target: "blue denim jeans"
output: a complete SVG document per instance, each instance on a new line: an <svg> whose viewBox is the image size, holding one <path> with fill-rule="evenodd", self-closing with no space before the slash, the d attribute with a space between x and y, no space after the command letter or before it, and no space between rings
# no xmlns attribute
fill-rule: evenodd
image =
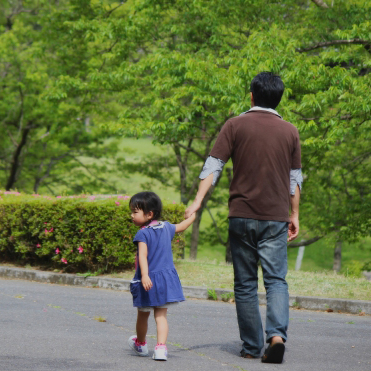
<svg viewBox="0 0 371 371"><path fill-rule="evenodd" d="M259 357L264 346L264 338L257 293L258 285L258 261L260 260L262 268L267 300L266 321L266 339L267 343L274 336L280 336L286 342L289 317L289 301L288 286L285 279L287 272L287 242L288 222L269 221L241 218L229 218L229 230L231 250L234 270L234 286L238 323L244 352Z"/></svg>

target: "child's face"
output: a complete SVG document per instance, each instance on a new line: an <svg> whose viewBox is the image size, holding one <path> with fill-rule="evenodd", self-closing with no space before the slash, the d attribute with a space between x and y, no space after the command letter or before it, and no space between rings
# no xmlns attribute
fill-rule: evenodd
<svg viewBox="0 0 371 371"><path fill-rule="evenodd" d="M137 226L142 226L146 224L147 222L151 220L153 216L153 212L149 212L148 214L144 213L143 210L141 210L137 208L132 208L131 211L131 216L133 223Z"/></svg>

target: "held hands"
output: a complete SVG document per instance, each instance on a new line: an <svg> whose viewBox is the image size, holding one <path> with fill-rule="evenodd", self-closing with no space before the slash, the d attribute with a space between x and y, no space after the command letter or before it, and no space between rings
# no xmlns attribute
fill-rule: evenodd
<svg viewBox="0 0 371 371"><path fill-rule="evenodd" d="M149 291L152 287L153 285L151 280L147 274L146 276L142 276L142 277L141 281L143 286L146 291Z"/></svg>
<svg viewBox="0 0 371 371"><path fill-rule="evenodd" d="M194 202L186 209L185 214L185 219L187 219L191 217L201 206L201 202L194 200Z"/></svg>
<svg viewBox="0 0 371 371"><path fill-rule="evenodd" d="M295 215L291 215L290 218L291 221L290 222L288 230L288 242L292 241L298 237L299 231L299 220L297 216Z"/></svg>

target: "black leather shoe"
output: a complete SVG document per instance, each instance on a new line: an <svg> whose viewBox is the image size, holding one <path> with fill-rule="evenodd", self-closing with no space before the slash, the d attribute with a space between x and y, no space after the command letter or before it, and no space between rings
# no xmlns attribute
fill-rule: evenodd
<svg viewBox="0 0 371 371"><path fill-rule="evenodd" d="M285 346L283 342L278 342L274 344L273 345L269 344L265 351L263 356L262 357L262 362L265 363L282 363L285 350Z"/></svg>

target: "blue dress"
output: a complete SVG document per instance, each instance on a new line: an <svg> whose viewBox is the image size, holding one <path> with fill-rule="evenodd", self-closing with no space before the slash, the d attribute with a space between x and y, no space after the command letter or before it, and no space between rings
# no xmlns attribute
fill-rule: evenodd
<svg viewBox="0 0 371 371"><path fill-rule="evenodd" d="M148 226L138 231L134 238L134 242L137 246L139 241L146 243L148 250L147 261L148 259L149 276L152 282L153 286L149 291L145 291L141 282L141 272L139 263L134 277L130 285L130 290L133 296L133 307L147 307L160 306L172 302L185 301L179 277L176 270L173 262L173 258L171 246L171 242L175 234L176 225L165 222L158 222L158 224Z"/></svg>

